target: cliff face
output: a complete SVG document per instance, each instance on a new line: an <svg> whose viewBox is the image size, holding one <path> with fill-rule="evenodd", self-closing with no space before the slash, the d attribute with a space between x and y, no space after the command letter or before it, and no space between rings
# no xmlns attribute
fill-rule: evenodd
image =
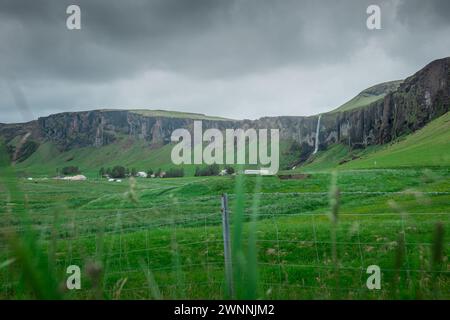
<svg viewBox="0 0 450 320"><path fill-rule="evenodd" d="M369 145L386 143L399 136L419 129L431 120L448 112L450 103L450 57L433 62L401 83L397 90L388 94L384 98L373 103L366 107L347 111L326 113L322 115L319 130L319 149L324 149L329 145L335 143L343 143L355 148L362 148ZM112 143L120 136L127 136L147 141L150 148L169 143L172 132L178 128L192 129L194 120L188 117L168 116L149 116L126 110L95 110L82 112L61 113L42 118L25 124L0 124L0 134L6 141L10 141L15 137L31 133L31 138L39 142L52 141L63 150L79 147L90 146L98 147ZM208 119L202 120L204 129L215 128L222 130L229 128L255 128L280 129L280 139L296 140L301 146L303 161L313 152L316 138L317 116L306 117L282 116L280 117L266 117L255 120L226 120Z"/></svg>
<svg viewBox="0 0 450 320"><path fill-rule="evenodd" d="M75 147L94 146L99 147L114 142L119 135L127 136L148 141L149 146L156 147L169 143L172 132L176 129L181 128L192 129L194 120L189 118L182 118L158 116L146 116L131 111L123 110L95 110L93 111L71 113L63 113L41 118L38 119L38 126L43 139L51 141L65 149L70 149ZM213 127L221 129L232 127L236 124L234 121L203 120L203 125L204 129Z"/></svg>
<svg viewBox="0 0 450 320"><path fill-rule="evenodd" d="M326 127L321 128L324 140L331 140L332 136L337 136L337 141L348 144L353 147L364 147L368 145L386 143L402 135L413 132L421 128L430 121L448 112L450 103L450 58L434 61L418 72L404 81L397 90L386 95L384 99L375 102L365 108L338 113L334 122L334 129L332 116L325 114L323 118L328 119L329 127L323 122Z"/></svg>
<svg viewBox="0 0 450 320"><path fill-rule="evenodd" d="M402 135L413 132L421 128L430 121L448 112L450 104L450 57L434 61L412 76L404 80L396 90L387 94L384 98L374 102L366 107L340 112L331 112L323 114L321 118L319 132L319 149L325 149L329 144L340 143L346 144L353 148L363 148L369 145L386 143ZM264 118L255 121L255 127L279 128L281 137L294 139L302 145L302 154L308 156L314 149L318 116L311 117L286 117Z"/></svg>

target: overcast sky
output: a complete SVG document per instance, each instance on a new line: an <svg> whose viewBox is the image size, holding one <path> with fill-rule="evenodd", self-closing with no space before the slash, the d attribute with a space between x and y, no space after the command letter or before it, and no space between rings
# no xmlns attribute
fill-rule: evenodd
<svg viewBox="0 0 450 320"><path fill-rule="evenodd" d="M394 0L390 1L368 0L341 1L259 0L133 0L129 1L67 0L0 0L0 122L20 122L58 112L110 108L146 108L196 112L238 119L280 115L312 115L333 109L366 88L377 83L407 77L434 59L450 56L450 1ZM81 7L81 30L67 30L66 25L66 7L75 3ZM382 30L368 30L366 26L368 4L378 4L381 9Z"/></svg>

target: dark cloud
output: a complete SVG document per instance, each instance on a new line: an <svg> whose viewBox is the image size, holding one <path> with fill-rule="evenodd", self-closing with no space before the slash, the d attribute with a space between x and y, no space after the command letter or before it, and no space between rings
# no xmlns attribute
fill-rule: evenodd
<svg viewBox="0 0 450 320"><path fill-rule="evenodd" d="M0 67L4 85L0 84L0 121L22 121L20 114L13 109L14 99L9 82L14 81L20 87L34 115L42 115L52 112L103 107L131 107L164 108L207 113L237 118L281 114L310 114L324 111L339 104L368 85L406 76L433 59L449 55L450 1L388 0L319 1L307 0L155 0L151 1L89 0L38 1L2 0L0 4ZM368 4L379 4L382 10L382 30L370 31L365 27ZM66 7L71 4L81 5L82 31L66 30Z"/></svg>
<svg viewBox="0 0 450 320"><path fill-rule="evenodd" d="M416 29L420 28L450 26L450 21L449 17L450 9L450 1L432 1L410 0L406 0L401 2L400 2L398 10L398 20L406 25L410 28Z"/></svg>

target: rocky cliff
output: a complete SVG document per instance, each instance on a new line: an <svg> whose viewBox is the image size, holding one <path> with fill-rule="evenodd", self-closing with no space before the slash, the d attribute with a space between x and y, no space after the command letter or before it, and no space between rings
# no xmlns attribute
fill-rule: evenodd
<svg viewBox="0 0 450 320"><path fill-rule="evenodd" d="M147 141L150 147L156 147L169 143L171 134L176 128L185 128L192 129L194 119L202 119L204 129L215 128L223 130L227 128L279 128L281 139L297 141L301 146L301 160L305 160L313 151L316 138L316 131L318 116L303 117L297 116L266 117L255 120L233 120L210 118L202 115L161 112L156 114L126 110L94 110L82 112L71 112L56 114L23 124L0 124L0 135L9 143L18 137L22 137L29 133L28 137L39 143L50 141L56 144L62 151L78 147L91 146L100 147L114 142L119 136L126 136ZM410 133L424 126L427 122L448 112L450 103L450 57L434 61L401 83L395 91L388 93L385 97L366 106L350 110L322 114L319 131L319 149L324 149L329 145L335 143L347 144L353 148L363 148L369 145L386 143L402 135Z"/></svg>

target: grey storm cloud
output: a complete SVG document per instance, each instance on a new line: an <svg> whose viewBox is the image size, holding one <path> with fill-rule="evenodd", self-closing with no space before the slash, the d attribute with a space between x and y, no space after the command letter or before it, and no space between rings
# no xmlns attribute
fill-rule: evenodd
<svg viewBox="0 0 450 320"><path fill-rule="evenodd" d="M284 0L134 0L129 1L109 0L34 1L1 0L0 8L0 122L23 121L51 113L99 108L134 108L167 109L205 113L236 118L253 118L269 115L307 115L329 110L374 83L406 77L434 59L448 56L450 51L450 1L389 0L317 1ZM66 7L75 3L81 7L82 30L67 30L66 25ZM381 6L382 30L366 29L366 9L371 3ZM21 105L27 105L28 117L18 110L18 91Z"/></svg>

